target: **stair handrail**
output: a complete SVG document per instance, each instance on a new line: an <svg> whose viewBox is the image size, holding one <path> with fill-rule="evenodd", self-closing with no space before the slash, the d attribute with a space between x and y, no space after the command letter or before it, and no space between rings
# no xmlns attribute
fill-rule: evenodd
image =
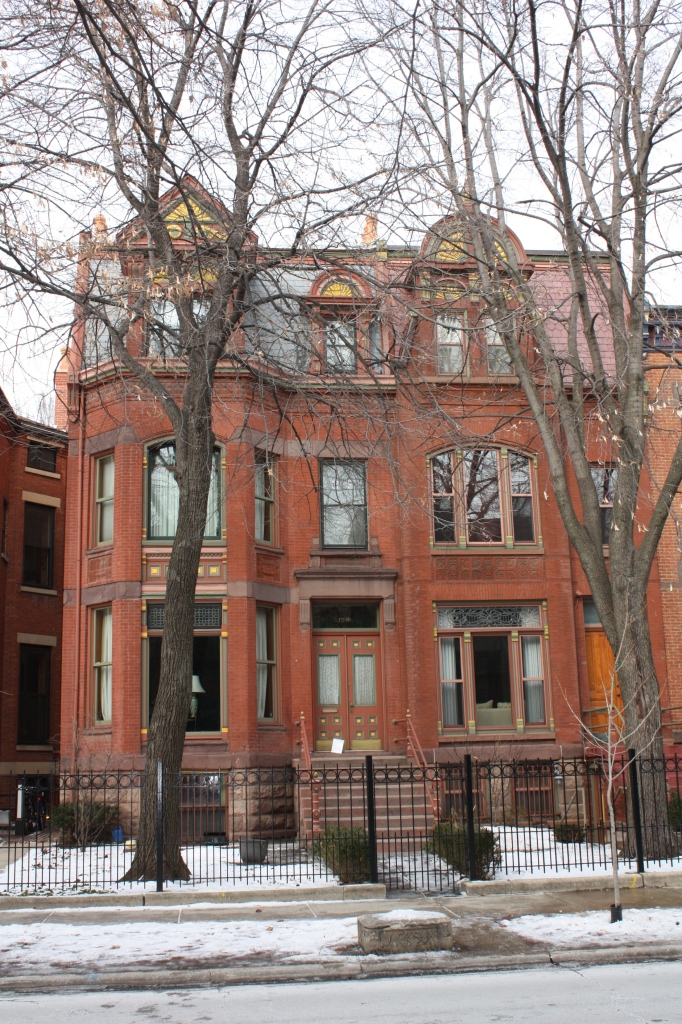
<svg viewBox="0 0 682 1024"><path fill-rule="evenodd" d="M429 772L430 767L428 763L414 725L409 709L408 709L404 720L407 728L407 755L414 758L423 772L424 781L428 783L428 787L434 820L434 822L438 821L439 815L438 783L433 772Z"/></svg>
<svg viewBox="0 0 682 1024"><path fill-rule="evenodd" d="M298 722L296 724L300 729L300 738L299 743L301 747L301 758L305 770L312 771L312 763L309 739L308 738L305 720L305 716L303 711L301 711Z"/></svg>

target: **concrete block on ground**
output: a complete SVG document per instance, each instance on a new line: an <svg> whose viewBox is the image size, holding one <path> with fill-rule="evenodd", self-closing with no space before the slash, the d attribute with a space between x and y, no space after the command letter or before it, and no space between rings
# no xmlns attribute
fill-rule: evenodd
<svg viewBox="0 0 682 1024"><path fill-rule="evenodd" d="M406 953L453 949L452 920L445 914L440 912L396 909L385 913L362 915L358 917L358 941L364 953Z"/></svg>

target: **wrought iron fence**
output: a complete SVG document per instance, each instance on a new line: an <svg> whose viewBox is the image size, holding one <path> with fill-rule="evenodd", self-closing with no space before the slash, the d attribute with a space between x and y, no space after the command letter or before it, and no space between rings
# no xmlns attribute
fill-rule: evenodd
<svg viewBox="0 0 682 1024"><path fill-rule="evenodd" d="M482 879L506 876L610 872L611 854L606 794L608 781L607 767L599 760L477 762L467 755L461 762L431 767L383 765L370 757L316 768L269 767L147 776L140 772L111 771L0 777L0 894L102 892L129 889L192 887L206 889L326 885L384 881L388 888L435 892L454 892L461 877ZM614 767L614 799L619 859L625 869L651 870L678 865L682 859L682 760L622 759ZM157 868L151 881L131 881L127 874L134 860L142 794L150 785L158 803ZM186 879L163 877L172 858L164 815L171 804L179 809L181 855L188 870ZM650 800L652 784L665 799Z"/></svg>

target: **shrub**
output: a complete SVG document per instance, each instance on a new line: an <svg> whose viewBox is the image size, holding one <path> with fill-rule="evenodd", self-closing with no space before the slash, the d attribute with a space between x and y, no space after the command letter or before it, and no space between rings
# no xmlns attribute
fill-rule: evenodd
<svg viewBox="0 0 682 1024"><path fill-rule="evenodd" d="M52 830L61 832L63 842L77 844L84 847L90 844L106 841L109 830L119 821L119 809L117 804L99 802L88 798L74 802L65 802L53 807L50 818Z"/></svg>
<svg viewBox="0 0 682 1024"><path fill-rule="evenodd" d="M316 839L313 846L314 856L323 861L339 878L342 884L355 884L368 881L370 877L370 858L369 841L366 831L359 827L327 827Z"/></svg>
<svg viewBox="0 0 682 1024"><path fill-rule="evenodd" d="M460 874L469 875L468 831L464 825L452 820L436 824L431 835L425 844L424 849L437 855ZM501 855L499 847L499 840L492 830L477 828L474 833L475 859L475 873L478 880L493 878L494 868L501 864Z"/></svg>
<svg viewBox="0 0 682 1024"><path fill-rule="evenodd" d="M672 828L677 831L682 831L682 798L678 792L673 790L669 796L668 809L669 822Z"/></svg>
<svg viewBox="0 0 682 1024"><path fill-rule="evenodd" d="M556 842L563 843L584 843L586 838L586 831L584 827L576 823L564 821L557 824L554 828L554 838Z"/></svg>

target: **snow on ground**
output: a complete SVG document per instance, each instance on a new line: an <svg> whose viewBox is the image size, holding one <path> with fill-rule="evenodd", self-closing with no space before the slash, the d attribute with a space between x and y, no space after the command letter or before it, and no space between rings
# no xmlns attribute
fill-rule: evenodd
<svg viewBox="0 0 682 1024"><path fill-rule="evenodd" d="M627 945L652 942L665 943L682 943L682 908L666 909L623 909L623 922L611 924L609 909L578 914L540 915L528 915L506 921L499 922L500 926L528 940L545 944L553 948L562 948L576 949L584 947Z"/></svg>
<svg viewBox="0 0 682 1024"><path fill-rule="evenodd" d="M249 958L259 961L298 962L334 959L348 952L357 942L357 920L353 917L343 919L247 922L184 922L177 924L154 922L96 925L61 924L7 925L0 926L0 974L31 970L112 970L127 965L141 967L198 966L197 961L226 961Z"/></svg>
<svg viewBox="0 0 682 1024"><path fill-rule="evenodd" d="M28 892L66 894L95 890L99 892L142 891L150 885L142 883L117 884L132 863L134 853L117 844L87 847L83 849L46 844L35 847L0 873L0 891L13 895ZM189 882L166 882L163 887L170 890L191 889L221 891L227 888L268 888L335 885L339 878L327 870L325 865L317 861L282 860L281 851L274 851L273 862L260 865L245 865L241 861L238 847L202 846L183 847L182 853L192 875Z"/></svg>

